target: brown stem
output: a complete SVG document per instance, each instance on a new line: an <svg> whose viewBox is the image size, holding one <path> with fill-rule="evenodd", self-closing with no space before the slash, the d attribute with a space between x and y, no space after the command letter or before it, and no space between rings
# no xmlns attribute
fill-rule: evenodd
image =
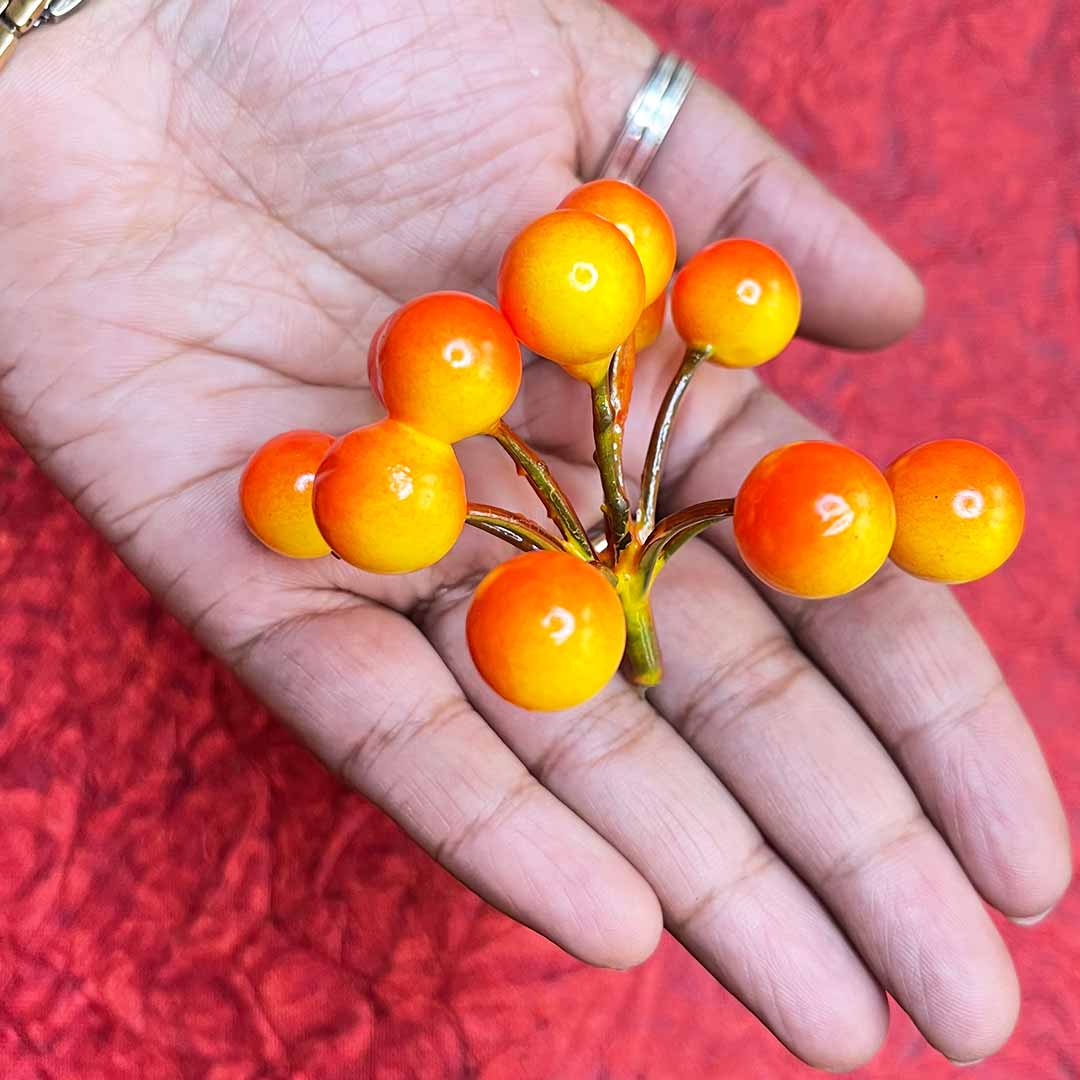
<svg viewBox="0 0 1080 1080"><path fill-rule="evenodd" d="M637 557L637 567L643 579L645 588L649 588L658 573L679 548L712 525L731 516L734 511L734 499L708 501L693 505L662 520L652 532Z"/></svg>
<svg viewBox="0 0 1080 1080"><path fill-rule="evenodd" d="M589 561L595 561L596 557L580 519L569 500L551 473L547 465L504 421L500 421L490 432L515 463L519 471L528 481L545 507L549 516L559 529L572 552Z"/></svg>
<svg viewBox="0 0 1080 1080"><path fill-rule="evenodd" d="M592 387L595 451L594 459L600 472L604 499L604 511L608 540L607 558L614 564L632 539L630 506L625 486L622 457L623 443L630 402L636 357L634 340L632 336L614 355L605 377L597 381Z"/></svg>
<svg viewBox="0 0 1080 1080"><path fill-rule="evenodd" d="M665 454L678 410L694 374L700 365L710 354L711 350L689 348L667 391L656 420L647 454L642 476L642 492L638 518L640 535L647 538L652 531L655 521Z"/></svg>
<svg viewBox="0 0 1080 1080"><path fill-rule="evenodd" d="M495 506L469 503L466 523L488 534L503 540L524 551L548 550L566 552L566 545L529 518Z"/></svg>

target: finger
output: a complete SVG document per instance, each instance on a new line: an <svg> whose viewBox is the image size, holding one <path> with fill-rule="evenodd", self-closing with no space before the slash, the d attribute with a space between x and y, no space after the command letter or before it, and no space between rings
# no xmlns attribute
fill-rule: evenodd
<svg viewBox="0 0 1080 1080"><path fill-rule="evenodd" d="M403 617L368 602L342 599L339 609L285 622L259 635L234 657L238 671L329 765L386 812L461 881L497 907L588 963L625 969L647 958L657 943L662 924L656 898L643 878L605 841L531 777L528 772L469 705L452 677L415 626Z"/></svg>
<svg viewBox="0 0 1080 1080"><path fill-rule="evenodd" d="M530 715L503 702L483 684L465 648L464 620L469 593L448 593L427 612L423 625L470 698L535 776L621 851L651 884L663 907L666 925L701 962L800 1058L819 1067L845 1070L869 1060L881 1043L888 1024L883 994L821 904L771 849L743 810L696 755L638 694L620 680L582 708L557 714Z"/></svg>
<svg viewBox="0 0 1080 1080"><path fill-rule="evenodd" d="M846 597L824 602L804 602L767 591L766 598L786 619L798 639L867 720L905 772L931 817L944 833L984 898L1008 916L1026 918L1046 912L1061 897L1071 877L1071 856L1064 812L1034 735L1005 684L1001 672L949 590L919 582L888 567L874 582ZM678 504L733 491L754 462L778 444L822 433L750 378L739 398L730 405L732 418L710 441L711 450L676 485L670 496ZM712 390L724 382L724 372L708 371L693 392L705 406ZM711 536L733 555L730 530L717 529Z"/></svg>
<svg viewBox="0 0 1080 1080"><path fill-rule="evenodd" d="M656 704L714 770L778 850L830 908L877 977L907 1011L929 1042L950 1058L966 1062L997 1050L1012 1030L1018 1007L1018 986L1007 951L970 883L890 758L858 716L800 650L734 567L706 544L692 544L662 574L656 590L657 615L666 658L666 678L654 693Z"/></svg>
<svg viewBox="0 0 1080 1080"><path fill-rule="evenodd" d="M855 214L726 96L699 78L647 176L643 187L666 207L676 226L683 260L710 241L738 233L773 244L791 263L804 291L802 334L845 347L874 348L889 344L908 332L921 317L924 301L922 286L910 268ZM623 122L625 111L656 57L656 50L642 33L610 9L597 5L574 5L582 10L567 22L570 43L581 57L580 125L582 163L589 176L597 168Z"/></svg>
<svg viewBox="0 0 1080 1080"><path fill-rule="evenodd" d="M1038 919L1057 904L1072 878L1071 853L1067 822L1038 743L991 654L948 589L915 582L888 566L873 583L847 598L817 606L784 600L778 606L799 640L849 698L868 716L906 774L930 780L919 784L929 814L944 825L957 854L986 900L1012 919Z"/></svg>

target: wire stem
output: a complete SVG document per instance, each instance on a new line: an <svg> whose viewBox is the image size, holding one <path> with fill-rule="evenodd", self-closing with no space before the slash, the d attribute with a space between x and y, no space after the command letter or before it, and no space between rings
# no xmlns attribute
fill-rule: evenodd
<svg viewBox="0 0 1080 1080"><path fill-rule="evenodd" d="M566 540L566 546L575 554L588 561L596 561L596 556L588 539L587 533L571 503L551 473L550 469L540 456L519 437L504 421L500 421L490 432L515 463L520 474L526 478L543 504L548 514Z"/></svg>
<svg viewBox="0 0 1080 1080"><path fill-rule="evenodd" d="M524 551L546 550L563 552L567 550L566 544L545 530L531 519L499 507L469 503L466 523L479 530L503 540Z"/></svg>
<svg viewBox="0 0 1080 1080"><path fill-rule="evenodd" d="M662 568L678 549L714 524L732 516L734 509L734 499L708 501L693 505L662 520L653 530L637 557L637 569L641 576L646 589L650 588Z"/></svg>
<svg viewBox="0 0 1080 1080"><path fill-rule="evenodd" d="M633 539L630 504L626 491L623 469L623 443L631 396L636 355L634 339L632 335L614 354L606 375L592 385L592 393L595 453L594 458L601 476L608 541L606 556L614 566L622 552Z"/></svg>
<svg viewBox="0 0 1080 1080"><path fill-rule="evenodd" d="M655 524L661 479L666 451L679 407L699 366L708 356L711 350L689 348L667 391L656 420L646 458L642 476L642 492L638 518L640 535L646 538L650 535Z"/></svg>
<svg viewBox="0 0 1080 1080"><path fill-rule="evenodd" d="M643 690L657 685L662 680L663 670L661 652L651 605L651 582L646 581L639 573L618 578L617 590L623 608L626 625L626 649L624 657L624 672L631 682Z"/></svg>

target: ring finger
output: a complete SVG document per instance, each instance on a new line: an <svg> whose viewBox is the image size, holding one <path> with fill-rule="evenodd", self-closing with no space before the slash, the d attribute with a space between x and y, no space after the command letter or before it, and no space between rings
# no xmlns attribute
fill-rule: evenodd
<svg viewBox="0 0 1080 1080"><path fill-rule="evenodd" d="M784 627L734 567L704 542L690 544L661 576L656 589L657 618L667 660L665 679L654 693L655 703L746 809L766 837L834 913L873 972L911 1016L929 1042L954 1061L974 1060L996 1050L1012 1030L1019 1002L1016 978L1006 949L958 862L928 819L898 769L860 717L794 644Z"/></svg>

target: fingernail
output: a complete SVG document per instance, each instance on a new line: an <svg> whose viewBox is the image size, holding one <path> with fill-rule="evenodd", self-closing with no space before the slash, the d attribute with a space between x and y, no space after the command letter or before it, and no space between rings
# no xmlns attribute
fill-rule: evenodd
<svg viewBox="0 0 1080 1080"><path fill-rule="evenodd" d="M1042 921L1053 911L1052 907L1039 914L1027 917L1010 917L1009 921L1016 925L1024 927L1029 927L1037 924Z"/></svg>
<svg viewBox="0 0 1080 1080"><path fill-rule="evenodd" d="M946 1059L954 1066L963 1068L978 1064L985 1060L985 1058L981 1058L968 1061L959 1061L951 1059Z"/></svg>

